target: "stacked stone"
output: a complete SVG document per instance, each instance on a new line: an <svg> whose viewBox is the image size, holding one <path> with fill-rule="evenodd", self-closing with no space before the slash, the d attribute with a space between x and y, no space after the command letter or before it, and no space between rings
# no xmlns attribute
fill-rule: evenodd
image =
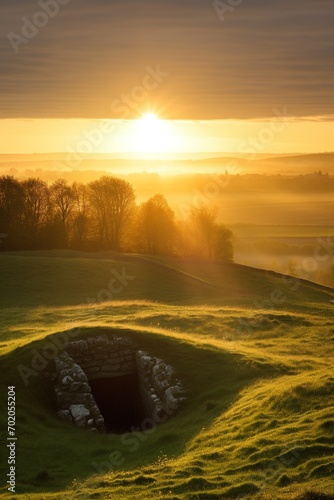
<svg viewBox="0 0 334 500"><path fill-rule="evenodd" d="M81 367L87 375L88 380L125 376L134 373L136 369L134 344L129 339L115 336L111 337L101 336L90 339L75 341L66 345L66 350Z"/></svg>
<svg viewBox="0 0 334 500"><path fill-rule="evenodd" d="M64 346L66 350L55 359L57 377L55 388L58 407L58 416L64 420L69 421L82 428L89 428L93 431L104 432L104 420L95 401L89 384L89 380L119 377L137 373L139 382L139 390L146 417L152 419L157 423L165 421L179 409L185 399L185 392L181 382L177 379L173 368L161 359L149 355L142 351L136 351L133 342L129 338L114 336L100 336L71 342Z"/></svg>
<svg viewBox="0 0 334 500"><path fill-rule="evenodd" d="M58 408L57 415L63 420L72 422L77 426L83 428L88 428L96 432L104 432L104 420L96 403L91 392L87 377L82 369L67 352L63 352L55 359L55 363L57 375L55 386L55 390Z"/></svg>
<svg viewBox="0 0 334 500"><path fill-rule="evenodd" d="M185 400L185 392L181 382L176 377L173 367L167 364L161 359L150 356L145 352L141 351L137 351L136 357L140 388L141 397L144 405L145 413L149 416L158 421L164 421L176 412Z"/></svg>

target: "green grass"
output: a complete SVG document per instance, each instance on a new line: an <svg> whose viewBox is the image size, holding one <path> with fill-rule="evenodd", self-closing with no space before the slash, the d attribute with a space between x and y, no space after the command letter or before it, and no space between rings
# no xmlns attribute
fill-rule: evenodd
<svg viewBox="0 0 334 500"><path fill-rule="evenodd" d="M23 500L82 499L155 499L204 500L225 498L327 500L334 494L334 439L333 308L327 301L334 296L332 290L309 283L286 282L278 275L235 265L166 259L146 260L140 257L66 252L0 254L1 277L0 290L2 308L0 353L1 371L0 400L5 402L7 385L15 385L17 394L17 494L10 496L3 486L1 497ZM132 337L140 348L148 350L174 366L187 391L188 401L174 418L154 428L152 432L133 436L95 435L59 421L56 417L51 380L52 360L25 384L17 371L20 365L30 367L34 356L56 340L55 334L76 328L75 338L121 331ZM110 301L88 304L87 299L103 297L99 292L108 286L112 268L121 271L123 267L135 278ZM4 449L2 444L0 474L3 479L7 471ZM1 431L5 431L5 414L1 411Z"/></svg>

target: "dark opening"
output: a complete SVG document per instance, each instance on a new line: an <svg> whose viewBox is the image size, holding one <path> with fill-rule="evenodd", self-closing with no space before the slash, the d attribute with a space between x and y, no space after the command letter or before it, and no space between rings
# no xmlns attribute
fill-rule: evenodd
<svg viewBox="0 0 334 500"><path fill-rule="evenodd" d="M92 393L95 400L105 421L105 426L106 432L115 433L121 433L130 431L132 427L140 427L144 416L143 405L140 397L138 381L138 377L136 373L119 377L96 379L89 382L91 387Z"/></svg>

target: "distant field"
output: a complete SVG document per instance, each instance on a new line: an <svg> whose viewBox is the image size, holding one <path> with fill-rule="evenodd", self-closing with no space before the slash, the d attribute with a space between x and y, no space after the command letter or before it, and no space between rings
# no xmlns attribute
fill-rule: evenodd
<svg viewBox="0 0 334 500"><path fill-rule="evenodd" d="M334 225L275 225L271 224L267 225L256 224L250 225L235 224L229 226L235 236L243 238L290 238L294 239L305 238L314 238L334 235Z"/></svg>
<svg viewBox="0 0 334 500"><path fill-rule="evenodd" d="M325 285L334 286L334 273L333 260L330 254L319 259L315 259L320 242L334 241L334 225L260 225L255 224L249 225L236 224L229 226L234 236L235 262L255 267L291 274L295 267L295 275L300 276Z"/></svg>
<svg viewBox="0 0 334 500"><path fill-rule="evenodd" d="M3 485L0 499L34 500L131 499L201 500L241 498L259 500L331 500L334 493L334 385L333 368L334 340L334 307L328 301L334 297L334 290L268 272L235 265L106 253L90 254L71 252L0 253L0 272L1 326L0 349L1 374L0 397L3 402L8 385L15 385L17 394L17 494L10 496ZM118 435L94 435L62 422L55 417L52 391L49 378L52 362L25 386L17 370L18 365L30 366L34 353L43 351L46 344L54 341L54 334L78 327L78 338L94 335L122 332L132 337L138 345L173 364L188 393L188 401L173 419L138 437L141 445L134 452L125 446ZM114 270L128 276L128 284L114 297L108 296L108 283ZM121 465L112 464L110 457L116 449L124 459ZM1 477L5 477L7 466L2 452L0 464ZM5 413L1 412L1 431L5 429Z"/></svg>

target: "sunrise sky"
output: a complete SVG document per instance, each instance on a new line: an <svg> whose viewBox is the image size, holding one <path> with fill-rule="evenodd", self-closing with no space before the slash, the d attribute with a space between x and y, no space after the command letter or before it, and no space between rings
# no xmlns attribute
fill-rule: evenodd
<svg viewBox="0 0 334 500"><path fill-rule="evenodd" d="M91 141L95 152L234 152L248 154L255 149L257 153L319 152L333 150L334 97L334 2L330 0L247 0L242 1L180 0L39 0L1 0L1 29L0 52L2 67L0 79L0 153L25 153L75 150L82 141Z"/></svg>

